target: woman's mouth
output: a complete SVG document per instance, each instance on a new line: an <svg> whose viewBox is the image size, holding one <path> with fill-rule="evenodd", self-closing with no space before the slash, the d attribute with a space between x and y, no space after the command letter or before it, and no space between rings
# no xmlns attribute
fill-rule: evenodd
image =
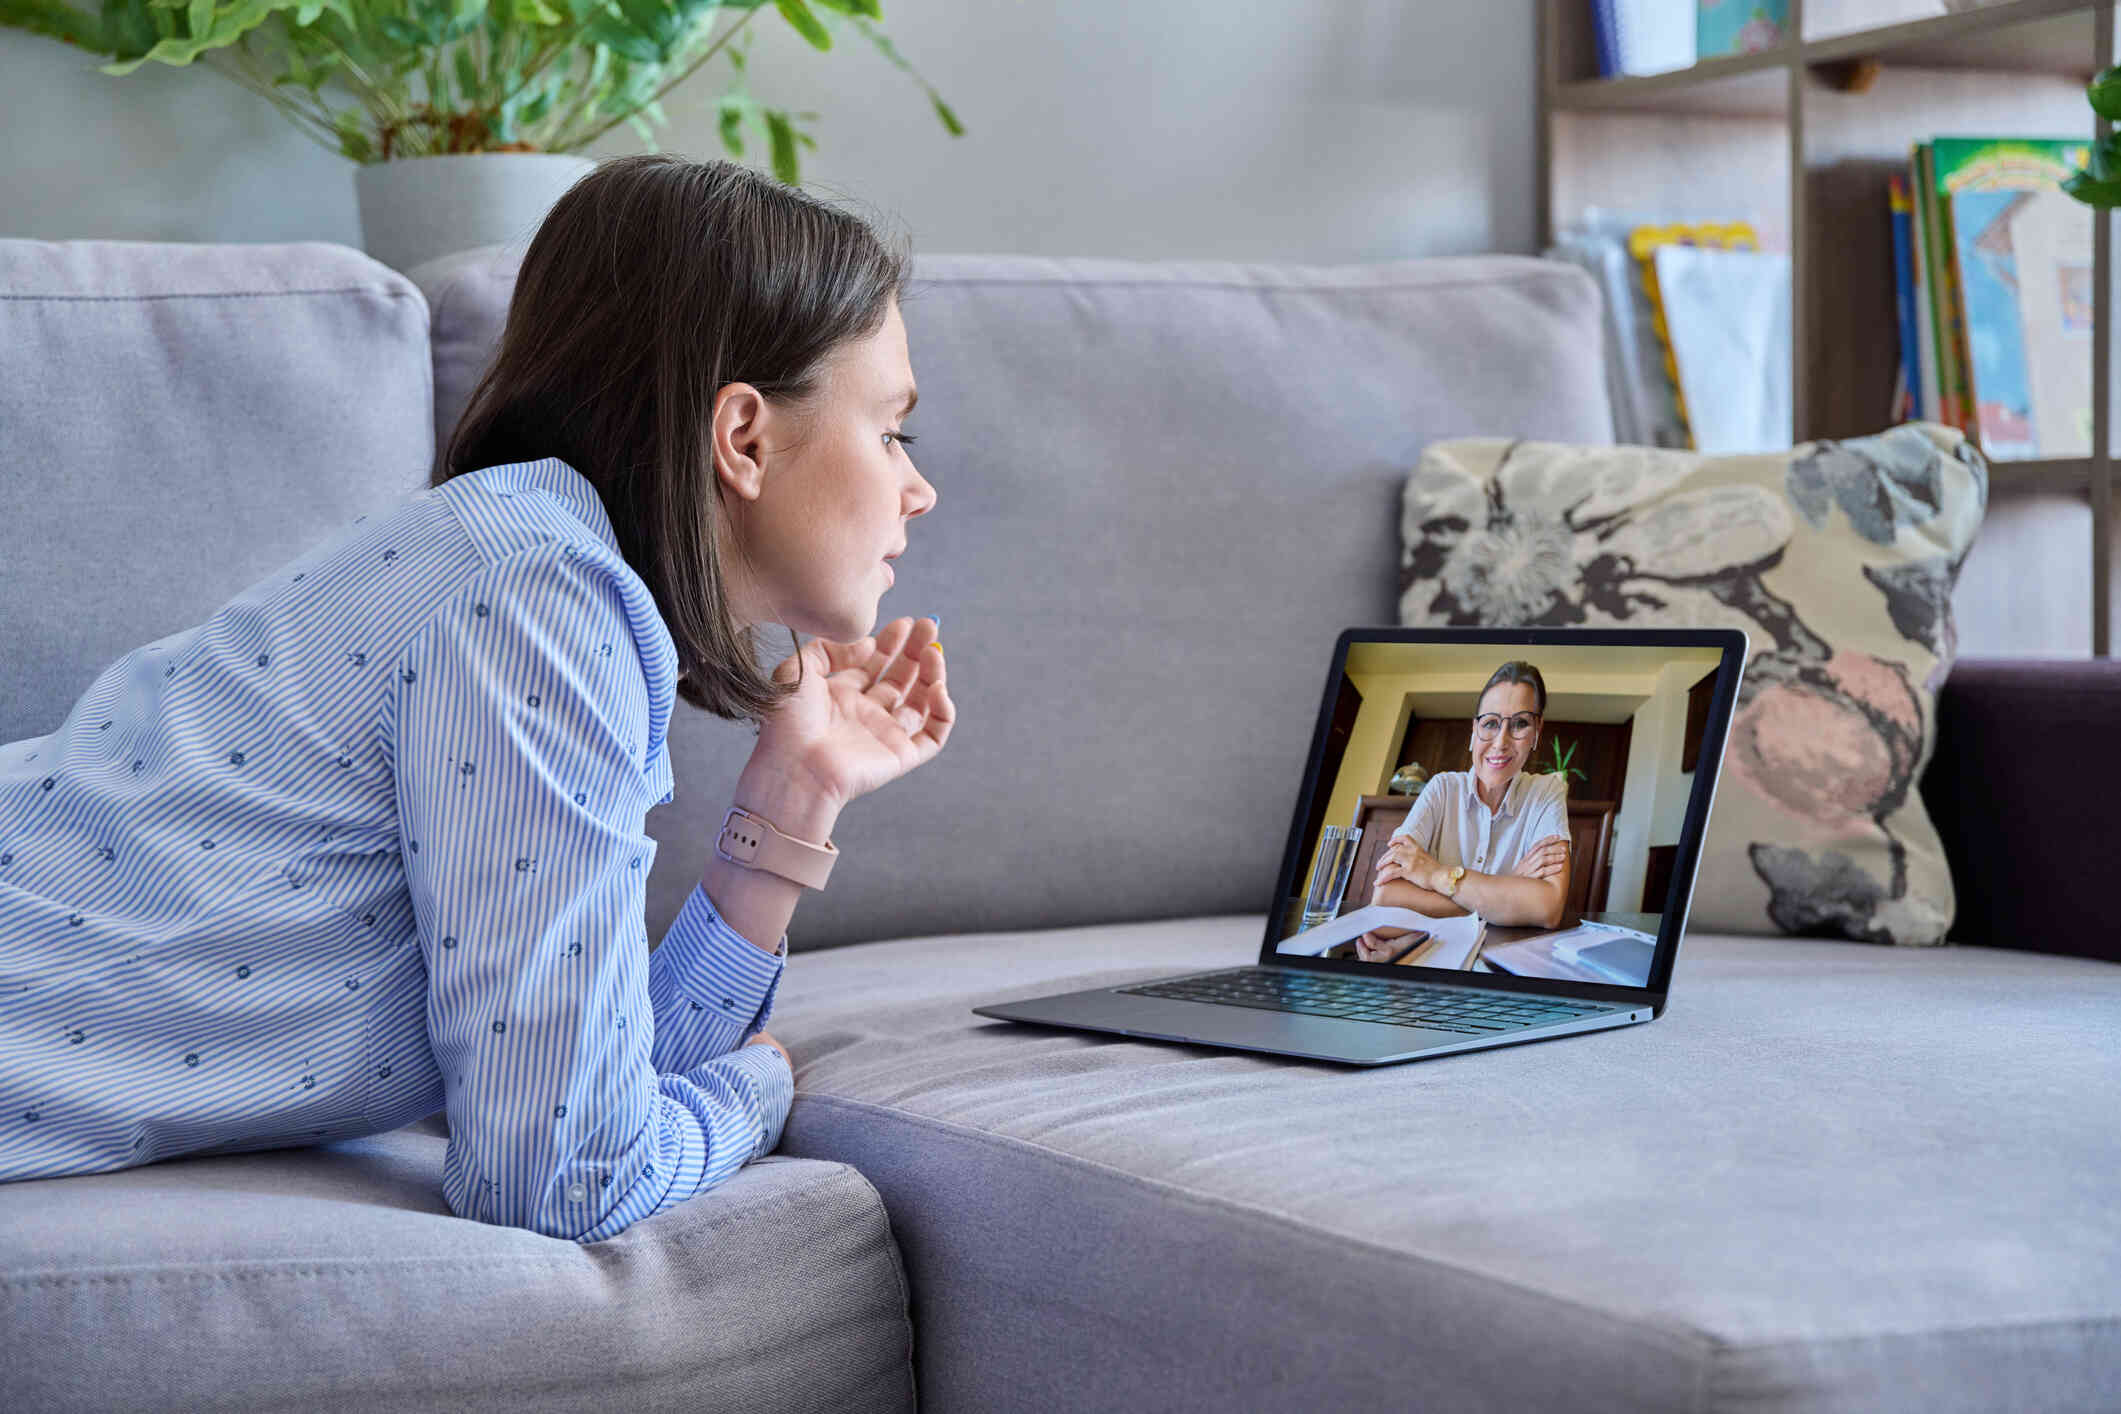
<svg viewBox="0 0 2121 1414"><path fill-rule="evenodd" d="M1508 755L1497 756L1491 755L1484 758L1485 763L1493 767L1500 767L1507 766L1512 758Z"/></svg>
<svg viewBox="0 0 2121 1414"><path fill-rule="evenodd" d="M895 585L895 572L888 560L880 561L885 570L888 582Z"/></svg>

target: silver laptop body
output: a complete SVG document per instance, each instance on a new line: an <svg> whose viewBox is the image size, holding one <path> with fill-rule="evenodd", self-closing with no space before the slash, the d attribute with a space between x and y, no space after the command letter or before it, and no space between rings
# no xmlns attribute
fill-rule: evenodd
<svg viewBox="0 0 2121 1414"><path fill-rule="evenodd" d="M1733 629L1425 629L1354 626L1337 639L1261 947L1253 963L976 1007L974 1013L1002 1020L1363 1065L1386 1064L1648 1022L1661 1015L1684 926L1747 649L1745 634ZM1683 743L1698 763L1692 772L1675 772L1660 758L1643 779L1684 799L1684 818L1671 852L1662 910L1615 915L1598 909L1564 917L1559 929L1514 928L1507 946L1486 926L1469 962L1447 967L1375 962L1283 949L1308 947L1295 924L1322 817L1317 794L1369 783L1401 763L1347 760L1347 729L1335 734L1336 707L1344 720L1351 662L1361 662L1385 689L1363 695L1362 710L1389 711L1394 740L1407 739L1422 715L1472 714L1471 665L1542 659L1570 665L1560 674L1542 667L1549 705L1609 719L1653 683L1658 685L1625 719L1630 743L1655 703L1655 745L1669 758L1673 682L1692 678ZM1369 894L1369 880L1350 878L1338 916L1345 917ZM1616 874L1645 878L1643 903L1655 901L1643 861L1614 859ZM1613 929L1614 949L1583 942Z"/></svg>

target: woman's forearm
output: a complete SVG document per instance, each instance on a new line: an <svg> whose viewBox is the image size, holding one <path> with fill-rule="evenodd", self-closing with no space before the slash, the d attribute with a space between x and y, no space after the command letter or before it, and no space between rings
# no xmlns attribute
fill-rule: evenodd
<svg viewBox="0 0 2121 1414"><path fill-rule="evenodd" d="M801 885L775 874L729 863L711 850L700 882L716 910L731 927L766 953L774 952L804 890ZM810 786L754 756L741 773L732 803L766 819L782 832L810 842L826 842L835 826L840 807Z"/></svg>
<svg viewBox="0 0 2121 1414"><path fill-rule="evenodd" d="M1370 903L1411 909L1432 917L1450 917L1465 915L1470 910L1448 897L1404 880L1393 879L1375 886Z"/></svg>
<svg viewBox="0 0 2121 1414"><path fill-rule="evenodd" d="M1564 903L1560 890L1545 880L1511 875L1495 875L1467 872L1457 885L1456 898L1495 924L1505 926L1558 926Z"/></svg>

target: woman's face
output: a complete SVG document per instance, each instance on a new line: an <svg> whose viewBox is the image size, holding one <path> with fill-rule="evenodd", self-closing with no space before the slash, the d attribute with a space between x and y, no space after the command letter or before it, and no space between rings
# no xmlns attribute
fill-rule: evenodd
<svg viewBox="0 0 2121 1414"><path fill-rule="evenodd" d="M1476 710L1470 744L1475 775L1484 784L1503 787L1531 759L1538 737L1537 693L1528 683L1497 683L1484 693ZM1481 717L1490 715L1502 718L1502 725L1492 740L1481 739ZM1529 729L1523 737L1513 735L1512 726L1526 723L1529 718Z"/></svg>
<svg viewBox="0 0 2121 1414"><path fill-rule="evenodd" d="M713 422L717 469L730 515L723 519L725 571L740 624L772 622L834 642L856 642L874 630L880 597L895 577L883 560L908 548L906 522L932 508L938 498L897 438L915 395L904 326L895 301L875 335L844 344L828 358L819 393L808 412L770 402L748 384L731 384L717 392ZM734 540L743 555L728 554Z"/></svg>

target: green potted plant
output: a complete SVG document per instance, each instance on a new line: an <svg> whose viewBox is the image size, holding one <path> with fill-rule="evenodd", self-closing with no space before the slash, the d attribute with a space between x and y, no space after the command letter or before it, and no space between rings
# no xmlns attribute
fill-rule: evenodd
<svg viewBox="0 0 2121 1414"><path fill-rule="evenodd" d="M2097 208L2121 207L2121 133L2100 139L2091 146L2085 166L2061 182L2062 190L2084 204ZM2096 114L2109 122L2121 121L2121 66L2107 68L2095 75L2086 88L2087 101Z"/></svg>
<svg viewBox="0 0 2121 1414"><path fill-rule="evenodd" d="M453 249L525 237L561 192L594 164L576 153L621 121L630 124L653 151L665 95L719 55L732 75L716 106L719 137L732 158L744 156L746 131L764 139L774 174L791 185L800 181L799 149L817 146L806 126L819 115L774 108L747 93L747 60L764 0L104 0L95 9L77 8L76 0L0 0L0 20L111 58L101 71L121 76L148 62L206 65L269 102L301 131L353 162L368 253L401 269ZM832 48L834 30L851 29L924 89L939 120L954 137L964 131L951 109L881 31L879 0L770 0L779 17L819 51Z"/></svg>
<svg viewBox="0 0 2121 1414"><path fill-rule="evenodd" d="M1586 773L1572 764L1577 747L1577 743L1568 743L1565 750L1562 740L1558 736L1549 739L1550 759L1545 767L1545 773L1561 775L1565 780L1572 777L1577 780L1588 780Z"/></svg>

